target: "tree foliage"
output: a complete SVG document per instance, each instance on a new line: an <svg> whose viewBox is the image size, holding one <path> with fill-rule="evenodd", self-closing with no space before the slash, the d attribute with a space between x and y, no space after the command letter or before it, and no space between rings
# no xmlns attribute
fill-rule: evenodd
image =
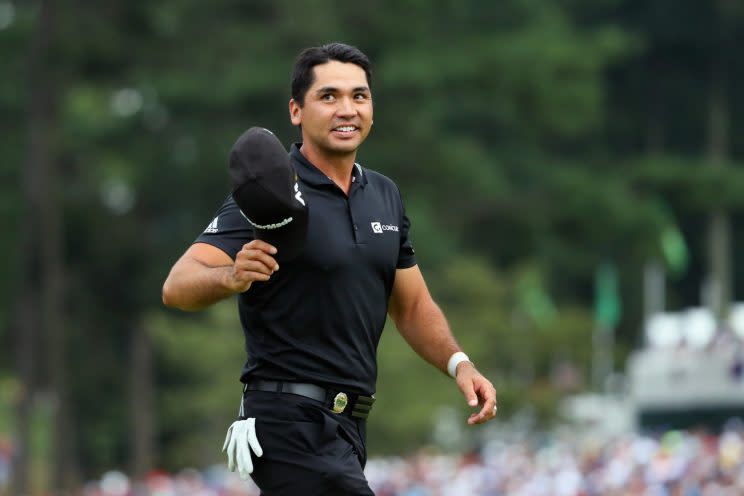
<svg viewBox="0 0 744 496"><path fill-rule="evenodd" d="M618 265L624 312L617 335L622 350L641 342L640 273L645 262L665 255L662 233L673 227L689 249L689 270L669 284L671 305L694 306L707 271L704 232L709 213L722 210L732 214L734 247L741 245L743 119L741 95L734 90L744 71L738 53L744 41L744 10L734 2L604 1L473 0L426 2L415 0L338 4L326 0L106 2L13 2L0 0L0 127L0 189L0 213L9 242L2 244L0 328L0 377L20 377L15 352L23 321L31 321L39 303L26 314L18 290L24 280L40 291L48 283L37 265L44 242L22 189L32 155L32 77L28 58L44 4L54 8L50 50L42 56L54 108L50 138L63 231L64 356L69 368L69 397L76 462L83 478L130 461L133 440L128 422L133 338L139 331L154 353L154 465L172 467L220 460L218 444L236 405L243 348L234 309L229 302L201 315L181 315L162 309L159 292L169 267L209 221L227 192L227 154L235 139L249 125L269 126L287 145L299 137L288 121L289 77L294 57L302 47L340 40L359 46L374 59L375 129L359 153L360 162L395 179L404 194L419 262L435 297L446 312L459 341L497 385L504 416L532 404L546 423L559 396L587 385L590 360L593 275L598 264L611 259ZM369 426L372 452L400 451L430 440L439 405L457 405L464 421L468 411L451 381L422 363L390 327L381 343L378 400ZM711 132L709 97L712 80L727 97L724 131ZM32 394L50 388L48 363L37 361L35 384L24 384ZM569 384L556 379L567 365L580 377ZM34 243L30 248L13 237L26 226ZM734 266L734 289L742 288L744 269ZM711 140L725 153L710 155ZM35 347L47 348L40 332Z"/></svg>

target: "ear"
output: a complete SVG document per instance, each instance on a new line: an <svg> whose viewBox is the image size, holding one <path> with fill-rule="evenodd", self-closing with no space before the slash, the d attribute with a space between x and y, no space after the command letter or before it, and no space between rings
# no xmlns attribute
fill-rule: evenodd
<svg viewBox="0 0 744 496"><path fill-rule="evenodd" d="M302 112L302 108L298 102L293 99L290 99L289 104L289 110L291 123L296 126L299 126L301 123Z"/></svg>

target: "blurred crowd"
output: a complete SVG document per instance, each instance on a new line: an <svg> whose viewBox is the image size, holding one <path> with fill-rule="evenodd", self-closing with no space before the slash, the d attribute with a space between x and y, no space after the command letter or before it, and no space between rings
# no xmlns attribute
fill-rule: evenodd
<svg viewBox="0 0 744 496"><path fill-rule="evenodd" d="M737 426L717 435L701 432L668 431L656 436L628 435L600 441L595 437L584 438L564 436L522 442L491 440L476 452L457 456L424 451L407 458L377 458L369 461L366 471L371 487L378 496L744 496L744 430ZM100 480L88 483L84 496L258 496L259 492L252 482L241 480L223 466L215 466L204 471L186 470L176 474L154 473L139 484L132 483L126 475L115 471L104 474Z"/></svg>

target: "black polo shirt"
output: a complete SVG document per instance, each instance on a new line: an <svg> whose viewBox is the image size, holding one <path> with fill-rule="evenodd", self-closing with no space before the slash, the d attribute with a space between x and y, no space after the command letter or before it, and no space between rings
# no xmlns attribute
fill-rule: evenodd
<svg viewBox="0 0 744 496"><path fill-rule="evenodd" d="M244 333L248 358L240 379L245 383L250 377L307 382L348 389L364 394L374 393L377 374L376 351L385 321L396 269L412 267L416 264L413 249L408 235L410 226L398 188L391 179L358 165L353 169L352 183L348 196L299 152L299 144L291 147L290 156L300 179L300 190L309 210L308 236L304 251L293 261L283 262L268 282L254 282L249 290L239 296L239 314ZM234 258L243 245L255 238L251 227L229 195L214 219L196 240L216 246Z"/></svg>

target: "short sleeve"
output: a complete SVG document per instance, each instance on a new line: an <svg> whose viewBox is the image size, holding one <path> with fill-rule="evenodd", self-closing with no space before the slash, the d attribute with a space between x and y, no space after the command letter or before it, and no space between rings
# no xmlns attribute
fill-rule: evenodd
<svg viewBox="0 0 744 496"><path fill-rule="evenodd" d="M409 233L411 223L406 213L401 197L400 246L396 268L401 269L413 267L416 263L413 245Z"/></svg>
<svg viewBox="0 0 744 496"><path fill-rule="evenodd" d="M216 215L201 234L196 239L193 243L206 243L214 246L222 250L234 260L237 254L245 243L252 241L255 237L254 232L252 227L243 216L230 194L216 213Z"/></svg>

